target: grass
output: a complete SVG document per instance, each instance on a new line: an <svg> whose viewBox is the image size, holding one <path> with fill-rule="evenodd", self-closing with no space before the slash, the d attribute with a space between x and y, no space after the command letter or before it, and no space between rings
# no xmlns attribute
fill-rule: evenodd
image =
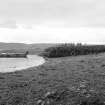
<svg viewBox="0 0 105 105"><path fill-rule="evenodd" d="M13 72L14 73L1 73L0 76L0 105L105 105L105 57L105 53L101 53L103 54L93 55L80 56L72 57L63 57L59 58L47 59L46 63L38 67L34 67L26 70Z"/></svg>

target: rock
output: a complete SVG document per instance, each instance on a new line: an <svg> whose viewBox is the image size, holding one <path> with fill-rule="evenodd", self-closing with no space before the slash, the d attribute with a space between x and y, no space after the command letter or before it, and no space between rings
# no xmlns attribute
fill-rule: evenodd
<svg viewBox="0 0 105 105"><path fill-rule="evenodd" d="M43 105L43 101L42 100L38 100L37 103L37 105Z"/></svg>
<svg viewBox="0 0 105 105"><path fill-rule="evenodd" d="M51 91L53 92L48 92L45 94L45 98L51 99L55 99L57 94L55 91Z"/></svg>

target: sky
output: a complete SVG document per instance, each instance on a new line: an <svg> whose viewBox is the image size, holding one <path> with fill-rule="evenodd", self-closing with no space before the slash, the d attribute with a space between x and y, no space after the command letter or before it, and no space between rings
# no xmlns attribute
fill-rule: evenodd
<svg viewBox="0 0 105 105"><path fill-rule="evenodd" d="M18 43L16 42L23 43L80 43L80 42L84 43L101 44L105 44L105 0L0 0L0 42L13 42Z"/></svg>

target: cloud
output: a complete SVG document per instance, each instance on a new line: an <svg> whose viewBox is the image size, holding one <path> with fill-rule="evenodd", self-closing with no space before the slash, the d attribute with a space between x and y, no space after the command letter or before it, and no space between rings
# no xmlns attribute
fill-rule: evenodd
<svg viewBox="0 0 105 105"><path fill-rule="evenodd" d="M9 29L2 28L0 29L0 33L2 36L0 39L0 41L5 42L20 42L24 43L22 42L29 43L60 43L58 42L63 43L63 42L65 43L69 43L73 42L78 43L76 42L90 43L103 44L101 43L105 44L105 29L103 28L90 28L82 27L80 28L76 27L78 28L73 27L75 28L53 27L44 26L38 25L40 26L34 26L32 29L28 30L24 28L23 28Z"/></svg>
<svg viewBox="0 0 105 105"><path fill-rule="evenodd" d="M0 41L6 41L13 42L11 41L18 42L35 42L73 42L94 42L105 42L105 28L104 30L105 24L105 0L0 0L0 35L3 35L1 36Z"/></svg>
<svg viewBox="0 0 105 105"><path fill-rule="evenodd" d="M2 28L13 28L13 29L17 28L16 21L10 20L2 22L0 24L1 29Z"/></svg>
<svg viewBox="0 0 105 105"><path fill-rule="evenodd" d="M67 23L68 26L73 26L71 25L78 26L103 26L101 27L105 26L105 18L104 20L105 14L105 0L2 0L4 1L0 1L0 17L1 19L4 18L6 19L11 18L9 19L13 18L17 22L21 22L34 24L38 23L38 24L49 21L60 21L66 23Z"/></svg>
<svg viewBox="0 0 105 105"><path fill-rule="evenodd" d="M32 29L32 24L19 24L15 22L17 21L11 20L3 20L5 21L1 21L0 24L0 28L4 28L15 29L19 28L20 29Z"/></svg>

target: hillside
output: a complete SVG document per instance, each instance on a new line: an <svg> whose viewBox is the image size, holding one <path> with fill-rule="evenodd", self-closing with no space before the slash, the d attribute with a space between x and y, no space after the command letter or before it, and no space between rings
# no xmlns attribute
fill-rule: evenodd
<svg viewBox="0 0 105 105"><path fill-rule="evenodd" d="M94 55L81 56L71 57L65 57L49 59L46 62L46 63L38 67L33 67L26 70L21 71L17 71L13 73L0 73L0 105L105 105L105 53L102 54Z"/></svg>
<svg viewBox="0 0 105 105"><path fill-rule="evenodd" d="M28 50L30 53L31 54L36 54L41 52L45 49L54 45L55 44L42 44L44 43L40 44L31 44L17 43L4 43L0 42L0 52L23 52Z"/></svg>

